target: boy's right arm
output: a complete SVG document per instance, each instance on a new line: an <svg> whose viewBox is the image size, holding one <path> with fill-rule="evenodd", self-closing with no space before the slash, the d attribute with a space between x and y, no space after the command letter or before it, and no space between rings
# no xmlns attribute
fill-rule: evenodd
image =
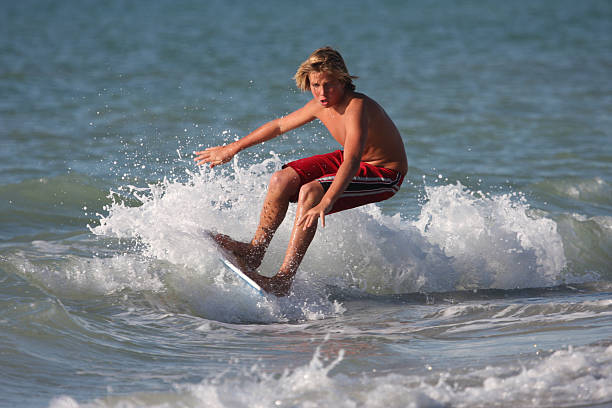
<svg viewBox="0 0 612 408"><path fill-rule="evenodd" d="M288 115L271 121L261 126L243 138L227 145L211 147L201 151L196 152L195 160L197 165L201 165L208 163L211 168L217 165L223 164L229 161L237 153L247 148L257 144L262 143L305 124L311 121L315 118L315 109L318 107L310 101L303 107L293 112Z"/></svg>
<svg viewBox="0 0 612 408"><path fill-rule="evenodd" d="M195 152L196 154L195 160L197 165L202 165L208 163L211 168L229 161L239 152L249 147L269 140L281 134L278 124L278 118L261 126L243 138L227 145L210 147L202 151Z"/></svg>

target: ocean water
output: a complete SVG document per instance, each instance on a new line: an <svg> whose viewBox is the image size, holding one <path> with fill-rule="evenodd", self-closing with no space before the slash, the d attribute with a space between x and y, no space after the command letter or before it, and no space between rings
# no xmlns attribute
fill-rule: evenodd
<svg viewBox="0 0 612 408"><path fill-rule="evenodd" d="M612 407L612 4L608 1L433 1L295 2L157 1L4 1L0 15L0 407ZM302 106L310 96L297 91L290 77L313 49L330 44L342 52L359 90L375 98L396 122L404 138L410 169L402 190L391 200L331 216L315 238L288 298L258 298L225 270L205 231L213 229L246 241L254 231L270 174L289 160L338 148L321 125L314 123L239 154L232 162L212 170L193 166L193 151L239 138L266 121ZM282 260L295 209L291 207L260 269L272 275Z"/></svg>

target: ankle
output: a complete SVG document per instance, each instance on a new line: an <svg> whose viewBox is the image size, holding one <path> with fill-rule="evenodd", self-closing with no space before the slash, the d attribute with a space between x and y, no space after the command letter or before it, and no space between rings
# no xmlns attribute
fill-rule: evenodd
<svg viewBox="0 0 612 408"><path fill-rule="evenodd" d="M248 244L248 249L245 257L248 264L251 269L256 269L260 266L262 262L267 248L260 246L256 246L252 244Z"/></svg>

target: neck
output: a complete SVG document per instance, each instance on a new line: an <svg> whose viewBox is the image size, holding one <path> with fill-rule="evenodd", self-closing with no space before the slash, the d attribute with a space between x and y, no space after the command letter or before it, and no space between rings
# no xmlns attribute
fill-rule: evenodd
<svg viewBox="0 0 612 408"><path fill-rule="evenodd" d="M349 101L354 93L354 92L349 89L345 89L345 90L342 97L338 103L332 106L330 106L330 109L340 114L343 114Z"/></svg>

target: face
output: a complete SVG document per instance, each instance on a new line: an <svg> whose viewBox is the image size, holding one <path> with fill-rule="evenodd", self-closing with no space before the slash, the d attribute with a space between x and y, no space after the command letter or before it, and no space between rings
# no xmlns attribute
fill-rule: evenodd
<svg viewBox="0 0 612 408"><path fill-rule="evenodd" d="M325 72L311 72L309 75L310 88L314 98L323 106L327 108L335 105L341 101L344 95L345 89L344 84L329 73Z"/></svg>

